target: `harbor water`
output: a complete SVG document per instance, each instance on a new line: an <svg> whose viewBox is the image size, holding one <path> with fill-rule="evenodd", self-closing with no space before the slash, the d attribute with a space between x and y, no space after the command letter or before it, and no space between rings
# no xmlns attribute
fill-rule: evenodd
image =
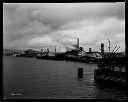
<svg viewBox="0 0 128 102"><path fill-rule="evenodd" d="M5 99L126 99L126 94L124 86L119 88L112 85L104 85L99 84L94 81L94 71L97 67L97 65L95 64L84 63L65 61L44 60L41 59L31 58L18 57L10 56L3 56L3 91ZM83 74L84 72L83 78L79 78L77 74L78 74L78 68L83 68Z"/></svg>

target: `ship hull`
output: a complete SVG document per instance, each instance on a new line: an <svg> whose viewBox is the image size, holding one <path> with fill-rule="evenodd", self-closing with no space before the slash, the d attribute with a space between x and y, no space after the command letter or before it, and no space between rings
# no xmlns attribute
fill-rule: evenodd
<svg viewBox="0 0 128 102"><path fill-rule="evenodd" d="M124 85L125 86L126 85L126 81L125 72L119 72L121 73L118 72L114 72L113 75L111 71L111 73L107 72L109 73L105 72L106 73L102 72L100 71L102 70L96 69L94 71L94 77L95 81L100 83L107 84L111 84L120 85Z"/></svg>

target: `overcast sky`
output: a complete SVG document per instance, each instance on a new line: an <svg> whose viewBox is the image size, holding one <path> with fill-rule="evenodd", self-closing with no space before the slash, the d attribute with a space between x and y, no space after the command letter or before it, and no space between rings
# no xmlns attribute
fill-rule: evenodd
<svg viewBox="0 0 128 102"><path fill-rule="evenodd" d="M125 4L124 2L121 2L117 3L49 3L35 4L36 3L29 4L15 4L11 3L11 4L4 3L3 8L3 43L4 47L21 48L29 48L40 47L46 45L54 46L55 45L60 46L74 44L76 43L76 39L72 39L78 37L80 40L80 46L84 46L85 51L86 49L87 51L89 47L92 47L92 50L99 51L99 46L98 46L101 42L105 43L106 52L108 49L108 43L107 39L109 38L111 42L111 44L112 50L116 45L120 47L119 51L125 51ZM85 44L97 44L95 45L83 45Z"/></svg>

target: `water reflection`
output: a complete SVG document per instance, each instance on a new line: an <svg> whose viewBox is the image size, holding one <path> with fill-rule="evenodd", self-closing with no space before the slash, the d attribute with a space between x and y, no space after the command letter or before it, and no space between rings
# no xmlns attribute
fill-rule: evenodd
<svg viewBox="0 0 128 102"><path fill-rule="evenodd" d="M97 99L101 98L108 99L113 98L117 99L121 99L126 98L126 96L125 89L119 88L116 87L112 85L100 84L95 82L94 77L94 70L97 66L94 64L79 63L66 61L58 61L42 60L38 60L34 58L27 58L9 57L5 57L4 60L4 88L5 98L14 98L29 99L42 99L47 98L45 99L62 98L74 98L72 99L81 98L88 98L86 99L92 98ZM83 77L78 77L78 67L83 68Z"/></svg>

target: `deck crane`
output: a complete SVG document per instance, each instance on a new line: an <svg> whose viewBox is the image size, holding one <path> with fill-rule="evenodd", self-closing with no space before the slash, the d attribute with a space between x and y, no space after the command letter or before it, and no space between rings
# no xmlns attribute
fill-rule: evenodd
<svg viewBox="0 0 128 102"><path fill-rule="evenodd" d="M114 53L120 48L119 46L118 48Z"/></svg>
<svg viewBox="0 0 128 102"><path fill-rule="evenodd" d="M56 53L57 51L57 47L59 47L59 49L60 47L59 52L61 48L60 46L42 46L42 48L41 50L44 51L46 50L42 50L44 49L43 48L47 48L46 51L48 48L51 48L51 52L52 51ZM54 49L55 50L52 49L53 47Z"/></svg>
<svg viewBox="0 0 128 102"><path fill-rule="evenodd" d="M114 53L121 47L118 47L116 51L114 51L117 46L118 45L116 45L113 50L112 53L114 52ZM109 50L109 54L110 52L110 47L111 49L110 44L110 40L108 38L109 44L109 48L108 46Z"/></svg>
<svg viewBox="0 0 128 102"><path fill-rule="evenodd" d="M116 45L113 50L112 52L113 54L113 52L117 46L118 45Z"/></svg>

